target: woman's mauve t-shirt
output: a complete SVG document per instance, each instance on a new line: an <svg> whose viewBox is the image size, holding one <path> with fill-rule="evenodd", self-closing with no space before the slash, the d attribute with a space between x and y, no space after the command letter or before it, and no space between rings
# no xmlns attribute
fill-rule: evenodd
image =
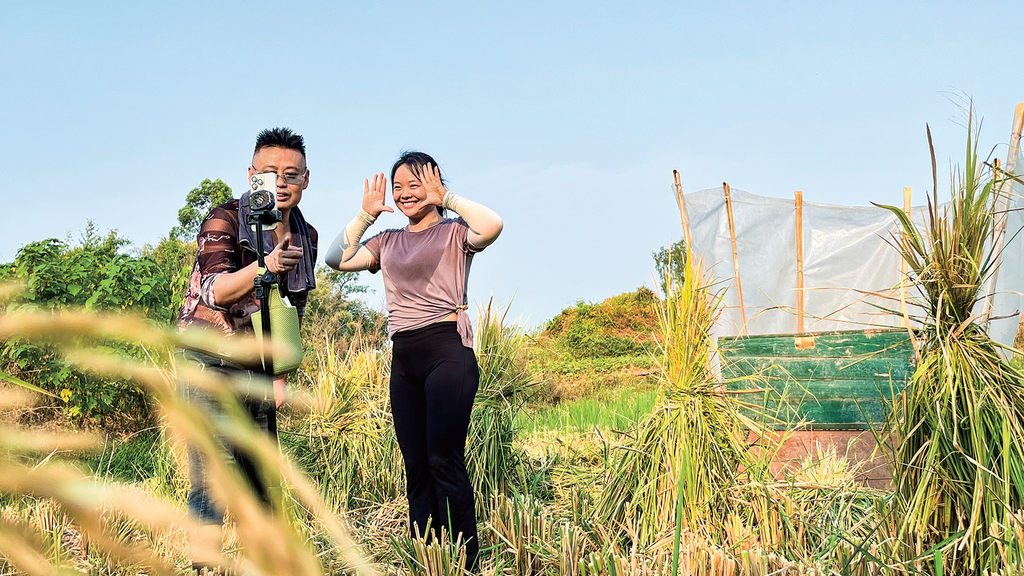
<svg viewBox="0 0 1024 576"><path fill-rule="evenodd" d="M454 312L458 312L458 331L465 346L473 347L472 325L465 311L468 280L473 254L481 251L467 243L468 227L463 219L446 219L425 230L414 232L404 229L389 229L370 238L362 244L374 255L375 265L369 269L374 273L382 269L389 321L389 335L426 326L442 319Z"/></svg>

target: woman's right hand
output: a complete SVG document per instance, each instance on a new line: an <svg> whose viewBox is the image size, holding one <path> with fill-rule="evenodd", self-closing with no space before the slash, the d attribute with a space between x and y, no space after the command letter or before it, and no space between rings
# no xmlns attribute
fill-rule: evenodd
<svg viewBox="0 0 1024 576"><path fill-rule="evenodd" d="M362 210L374 218L376 218L383 212L389 212L394 213L393 209L385 205L385 200L387 189L386 183L387 179L383 173L374 174L372 185L369 179L364 179L364 191L362 203Z"/></svg>

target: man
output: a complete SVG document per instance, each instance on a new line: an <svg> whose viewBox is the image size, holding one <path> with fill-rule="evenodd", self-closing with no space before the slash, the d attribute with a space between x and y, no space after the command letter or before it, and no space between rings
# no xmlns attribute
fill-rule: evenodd
<svg viewBox="0 0 1024 576"><path fill-rule="evenodd" d="M247 191L243 196L212 209L197 234L198 251L188 290L179 318L179 329L195 326L215 327L227 334L253 333L251 314L259 309L259 299L255 296L254 281L257 276L256 232L245 223L249 207ZM309 291L314 289L318 234L305 220L297 207L309 182L303 138L286 127L263 130L258 136L248 174L272 172L277 174L276 201L282 220L273 231L264 231L265 261L268 270L278 275L280 291L303 315ZM203 550L220 550L224 510L210 499L202 453L190 446L189 451L190 482L189 510L202 526L192 537L193 569L213 568L211 558L195 557ZM276 440L276 410L284 396L284 376L273 381L274 400L245 397L245 405L258 427ZM198 351L184 351L185 358L204 369L236 377L241 376L258 381L266 376L251 373L231 363ZM266 486L249 456L229 445L230 452L257 494L268 506L270 501ZM216 404L210 396L186 385L185 390L191 400L212 414L217 414Z"/></svg>

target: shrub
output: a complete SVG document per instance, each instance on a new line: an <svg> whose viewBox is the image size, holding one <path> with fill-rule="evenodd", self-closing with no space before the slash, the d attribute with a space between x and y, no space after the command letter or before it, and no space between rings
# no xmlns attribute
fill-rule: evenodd
<svg viewBox="0 0 1024 576"><path fill-rule="evenodd" d="M657 322L654 307L658 297L647 287L641 287L635 291L612 297L598 304L593 304L580 301L574 306L564 310L546 325L544 334L554 339L558 348L575 359L608 357L643 354L645 350L645 345L650 343Z"/></svg>
<svg viewBox="0 0 1024 576"><path fill-rule="evenodd" d="M5 265L0 280L21 282L26 289L7 303L7 310L34 310L56 312L77 307L90 311L105 311L140 314L160 323L170 323L174 317L170 309L169 281L152 256L132 256L121 251L131 243L111 231L105 236L99 236L90 221L77 246L52 238L28 244L19 251L13 263ZM67 414L75 419L106 417L116 412L126 415L148 414L147 400L137 386L126 380L104 380L72 368L57 353L56 346L25 339L13 339L0 346L0 356L7 370L59 397L68 405ZM145 358L145 350L129 344L110 342L107 349L133 358Z"/></svg>
<svg viewBox="0 0 1024 576"><path fill-rule="evenodd" d="M168 304L168 315L171 320L175 320L184 303L193 268L196 260L197 250L197 245L194 241L188 242L170 236L162 238L156 247L144 246L141 254L151 256L160 268L163 275L168 279L170 296Z"/></svg>

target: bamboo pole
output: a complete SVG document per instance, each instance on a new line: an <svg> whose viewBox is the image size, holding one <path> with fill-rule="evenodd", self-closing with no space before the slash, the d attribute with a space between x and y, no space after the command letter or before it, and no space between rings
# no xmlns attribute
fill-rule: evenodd
<svg viewBox="0 0 1024 576"><path fill-rule="evenodd" d="M802 210L803 198L802 191L795 191L795 213L796 233L797 287L797 333L803 333L805 316L804 287L803 235L802 216Z"/></svg>
<svg viewBox="0 0 1024 576"><path fill-rule="evenodd" d="M680 174L677 170L673 170L674 186L677 204L679 209L687 257L692 253L692 239L689 221L682 190Z"/></svg>
<svg viewBox="0 0 1024 576"><path fill-rule="evenodd" d="M728 183L723 182L723 184L730 235L734 268L734 275L739 302L739 306L742 323L740 331L740 335L746 335L747 332L745 310L740 275L735 228L731 195L731 189Z"/></svg>
<svg viewBox="0 0 1024 576"><path fill-rule="evenodd" d="M996 190L994 210L996 217L996 224L993 231L992 246L995 259L992 272L986 284L985 297L985 309L983 321L987 328L990 323L993 306L992 298L995 291L998 274L1002 259L1002 253L1005 243L1006 222L1011 194L1011 182L1004 178ZM995 177L1004 174L1015 175L1021 167L1016 166L1016 161L1020 148L1020 142L1024 125L1024 102L1017 104L1015 108L1014 120L1009 143L1009 148L1005 171L1001 171L997 167Z"/></svg>
<svg viewBox="0 0 1024 576"><path fill-rule="evenodd" d="M906 298L907 296L907 286L908 264L905 258L900 258L901 265L900 288L901 318L901 326L905 328L909 327ZM903 187L904 198L903 211L909 218L911 209L911 201L912 191L911 187Z"/></svg>

